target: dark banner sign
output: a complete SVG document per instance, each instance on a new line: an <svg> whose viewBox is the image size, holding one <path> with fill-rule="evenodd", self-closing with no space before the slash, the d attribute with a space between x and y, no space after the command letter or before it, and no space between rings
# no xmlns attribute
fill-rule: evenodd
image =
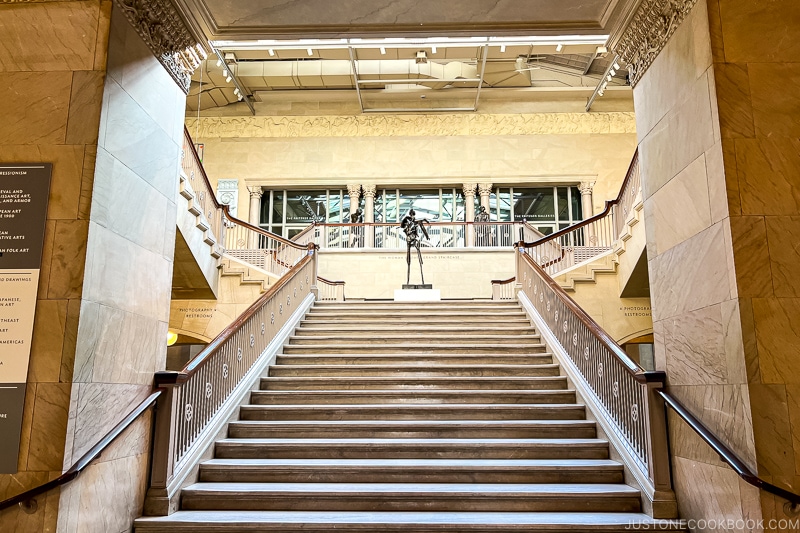
<svg viewBox="0 0 800 533"><path fill-rule="evenodd" d="M52 167L49 163L28 164L0 164L0 436L0 473L16 473L20 441L22 418L35 312Z"/></svg>

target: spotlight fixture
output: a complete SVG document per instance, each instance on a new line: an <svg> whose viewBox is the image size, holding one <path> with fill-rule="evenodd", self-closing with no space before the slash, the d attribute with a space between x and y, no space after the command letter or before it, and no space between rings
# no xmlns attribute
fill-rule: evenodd
<svg viewBox="0 0 800 533"><path fill-rule="evenodd" d="M222 65L222 61L219 59L217 59L216 64L217 67L221 67Z"/></svg>
<svg viewBox="0 0 800 533"><path fill-rule="evenodd" d="M380 49L380 51L381 55L385 55L386 54L386 50L385 47L381 46Z"/></svg>
<svg viewBox="0 0 800 533"><path fill-rule="evenodd" d="M225 79L226 82L229 83L230 83L232 79L230 75L227 75Z"/></svg>
<svg viewBox="0 0 800 533"><path fill-rule="evenodd" d="M432 46L431 49L432 53L435 54L437 53L437 48L436 46Z"/></svg>
<svg viewBox="0 0 800 533"><path fill-rule="evenodd" d="M617 70L621 69L620 68L620 66L616 60L615 60L613 64L613 68Z"/></svg>
<svg viewBox="0 0 800 533"><path fill-rule="evenodd" d="M609 70L609 74L612 76L614 76L616 73L616 71L613 67Z"/></svg>
<svg viewBox="0 0 800 533"><path fill-rule="evenodd" d="M428 62L427 53L423 50L416 52L416 63L419 64L424 64Z"/></svg>
<svg viewBox="0 0 800 533"><path fill-rule="evenodd" d="M313 54L313 50L311 48L307 48L307 52L308 56L312 56Z"/></svg>
<svg viewBox="0 0 800 533"><path fill-rule="evenodd" d="M606 78L608 82L612 81L612 77L610 73L609 75L606 76Z"/></svg>
<svg viewBox="0 0 800 533"><path fill-rule="evenodd" d="M270 49L269 47L268 52L271 57L274 56L275 56L275 52L271 47Z"/></svg>
<svg viewBox="0 0 800 533"><path fill-rule="evenodd" d="M500 51L501 53L505 53L506 49L506 45L504 44L500 46Z"/></svg>
<svg viewBox="0 0 800 533"><path fill-rule="evenodd" d="M556 52L561 52L563 49L563 44L559 43L558 43L556 47Z"/></svg>

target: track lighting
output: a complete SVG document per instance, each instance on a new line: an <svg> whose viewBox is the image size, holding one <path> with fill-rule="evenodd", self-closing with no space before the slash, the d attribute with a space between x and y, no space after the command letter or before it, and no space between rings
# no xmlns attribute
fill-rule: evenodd
<svg viewBox="0 0 800 533"><path fill-rule="evenodd" d="M556 52L561 52L563 49L563 44L559 43L556 47Z"/></svg>

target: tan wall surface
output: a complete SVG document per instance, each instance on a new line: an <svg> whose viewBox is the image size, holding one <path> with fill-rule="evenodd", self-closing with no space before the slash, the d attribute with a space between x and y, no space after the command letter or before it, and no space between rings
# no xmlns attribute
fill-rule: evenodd
<svg viewBox="0 0 800 533"><path fill-rule="evenodd" d="M306 186L344 188L349 183L393 186L412 185L461 187L464 182L505 184L557 183L576 184L582 181L595 181L594 211L601 210L605 201L616 197L634 151L636 140L633 114L626 112L601 113L552 113L489 115L477 114L309 116L187 118L187 127L195 142L204 142L204 165L215 189L217 179L239 179L238 217L247 220L249 215L249 195L245 185L258 185L270 188L289 188Z"/></svg>
<svg viewBox="0 0 800 533"><path fill-rule="evenodd" d="M0 4L0 61L0 162L53 162L53 169L25 405L17 475L0 475L0 500L9 497L59 476L63 469L81 299L84 292L84 270L87 251L87 239L106 61L111 1L97 1ZM0 513L0 530L18 533L56 531L60 495L57 490L38 498L38 511L28 515L15 507ZM69 21L69 24L52 24L52 21Z"/></svg>
<svg viewBox="0 0 800 533"><path fill-rule="evenodd" d="M442 299L463 298L491 298L491 279L507 279L514 276L514 253L511 249L494 252L459 250L423 250L423 270L426 283L431 283L434 289L440 289ZM407 267L405 252L390 252L329 251L321 250L319 257L319 275L331 281L345 281L345 299L394 299L394 289L400 289L402 284L406 283ZM411 260L411 284L420 283L420 267L414 250Z"/></svg>

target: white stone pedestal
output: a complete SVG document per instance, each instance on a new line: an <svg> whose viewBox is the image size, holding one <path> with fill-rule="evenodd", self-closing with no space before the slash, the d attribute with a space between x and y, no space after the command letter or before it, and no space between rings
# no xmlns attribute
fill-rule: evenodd
<svg viewBox="0 0 800 533"><path fill-rule="evenodd" d="M394 301L405 302L421 302L440 301L441 299L440 289L395 289L394 294Z"/></svg>

